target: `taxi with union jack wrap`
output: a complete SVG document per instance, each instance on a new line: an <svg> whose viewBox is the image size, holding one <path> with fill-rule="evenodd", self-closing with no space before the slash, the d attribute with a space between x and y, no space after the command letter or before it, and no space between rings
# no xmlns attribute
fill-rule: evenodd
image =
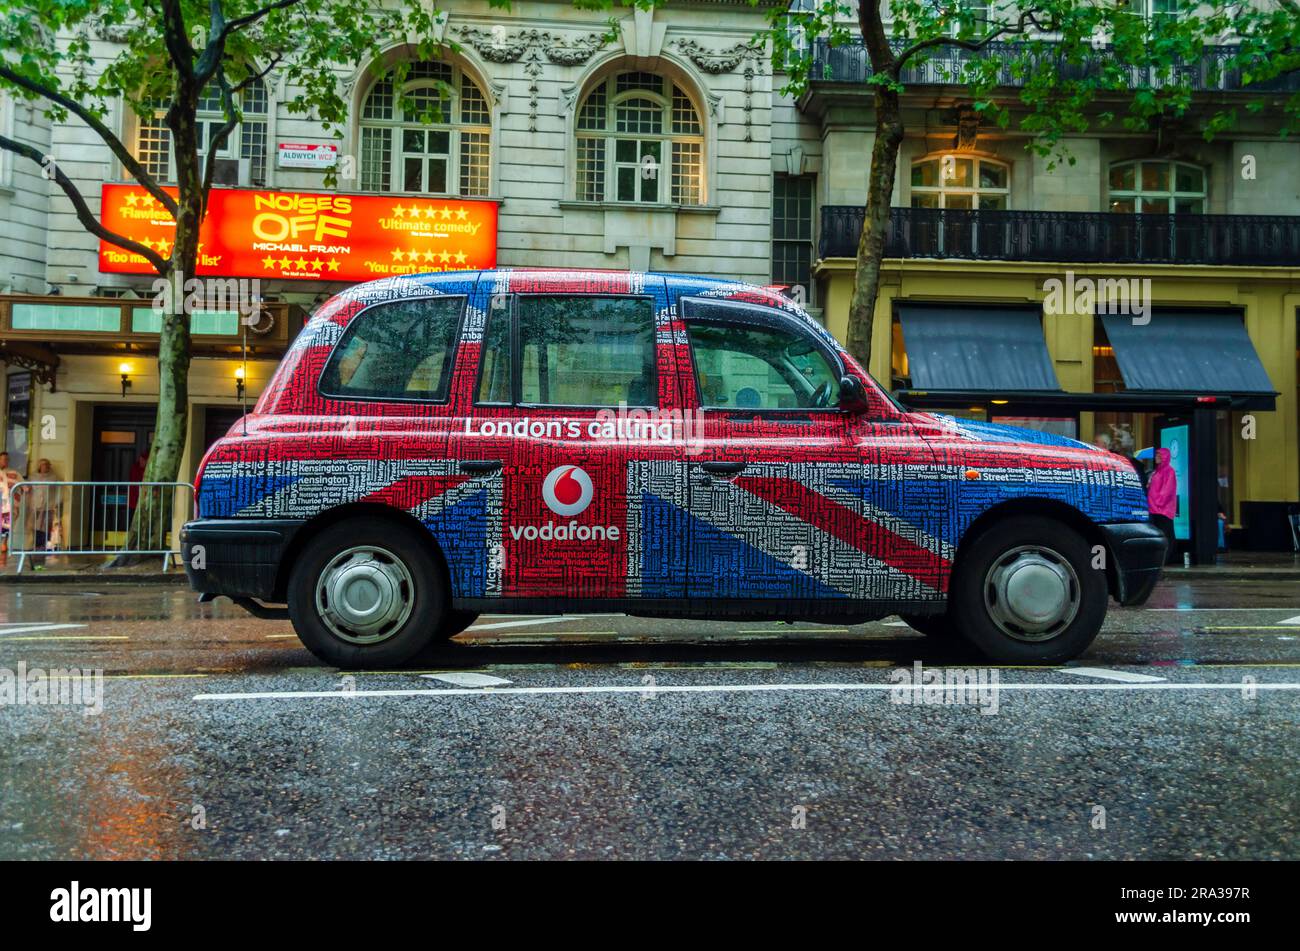
<svg viewBox="0 0 1300 951"><path fill-rule="evenodd" d="M1096 638L1111 597L1124 605L1144 602L1158 578L1167 542L1151 524L1135 470L1117 455L1057 435L906 411L818 324L788 298L761 287L698 277L632 272L503 269L394 278L358 285L322 304L298 337L252 412L209 450L196 479L197 516L182 533L190 584L207 598L226 594L256 614L288 616L304 644L322 660L344 667L402 664L473 623L479 613L596 613L717 619L778 618L852 624L896 613L925 635L963 637L995 662L1053 663L1077 656Z"/></svg>

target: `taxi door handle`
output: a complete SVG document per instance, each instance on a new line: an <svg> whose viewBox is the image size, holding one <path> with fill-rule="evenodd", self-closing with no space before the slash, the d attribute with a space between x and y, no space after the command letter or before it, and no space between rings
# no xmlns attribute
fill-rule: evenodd
<svg viewBox="0 0 1300 951"><path fill-rule="evenodd" d="M489 473L501 469L503 462L499 460L465 460L460 463L460 468L463 472L470 473Z"/></svg>
<svg viewBox="0 0 1300 951"><path fill-rule="evenodd" d="M703 462L700 465L703 470L713 475L734 475L742 471L747 464L743 462Z"/></svg>

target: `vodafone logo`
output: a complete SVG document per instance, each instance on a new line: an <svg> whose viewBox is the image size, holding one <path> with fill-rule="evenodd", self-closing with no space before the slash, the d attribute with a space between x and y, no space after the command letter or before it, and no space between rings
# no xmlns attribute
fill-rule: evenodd
<svg viewBox="0 0 1300 951"><path fill-rule="evenodd" d="M593 497L594 487L589 475L580 467L568 465L555 468L545 477L542 487L543 500L549 509L557 515L568 517L578 515L588 507Z"/></svg>

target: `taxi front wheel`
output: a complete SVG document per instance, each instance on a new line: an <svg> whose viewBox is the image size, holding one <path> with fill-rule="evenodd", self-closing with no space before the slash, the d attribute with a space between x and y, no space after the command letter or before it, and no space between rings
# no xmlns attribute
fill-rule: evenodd
<svg viewBox="0 0 1300 951"><path fill-rule="evenodd" d="M347 520L327 528L306 544L290 574L287 603L292 624L304 645L322 661L343 668L398 666L412 660L439 634L449 606L442 572L425 546L409 530L369 520Z"/></svg>
<svg viewBox="0 0 1300 951"><path fill-rule="evenodd" d="M1048 518L1019 516L993 524L976 539L957 564L950 592L949 614L958 631L992 662L1017 664L1057 664L1073 658L1085 651L1100 631L1107 609L1108 591L1105 571L1093 567L1092 551L1084 537L1067 525Z"/></svg>

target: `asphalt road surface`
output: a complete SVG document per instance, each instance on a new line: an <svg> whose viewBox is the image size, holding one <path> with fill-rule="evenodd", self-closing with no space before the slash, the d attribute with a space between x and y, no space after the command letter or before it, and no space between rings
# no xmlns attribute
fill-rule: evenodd
<svg viewBox="0 0 1300 951"><path fill-rule="evenodd" d="M202 606L180 585L0 585L0 672L59 668L83 674L64 683L66 703L49 704L39 694L0 708L0 858L1161 858L1300 858L1300 586L1292 582L1165 582L1144 609L1112 609L1104 632L1087 655L1065 667L989 668L959 646L921 637L895 619L850 628L809 625L653 621L621 617L483 617L422 670L345 673L321 665L299 645L287 622L257 621L226 601ZM945 682L906 687L919 673Z"/></svg>

